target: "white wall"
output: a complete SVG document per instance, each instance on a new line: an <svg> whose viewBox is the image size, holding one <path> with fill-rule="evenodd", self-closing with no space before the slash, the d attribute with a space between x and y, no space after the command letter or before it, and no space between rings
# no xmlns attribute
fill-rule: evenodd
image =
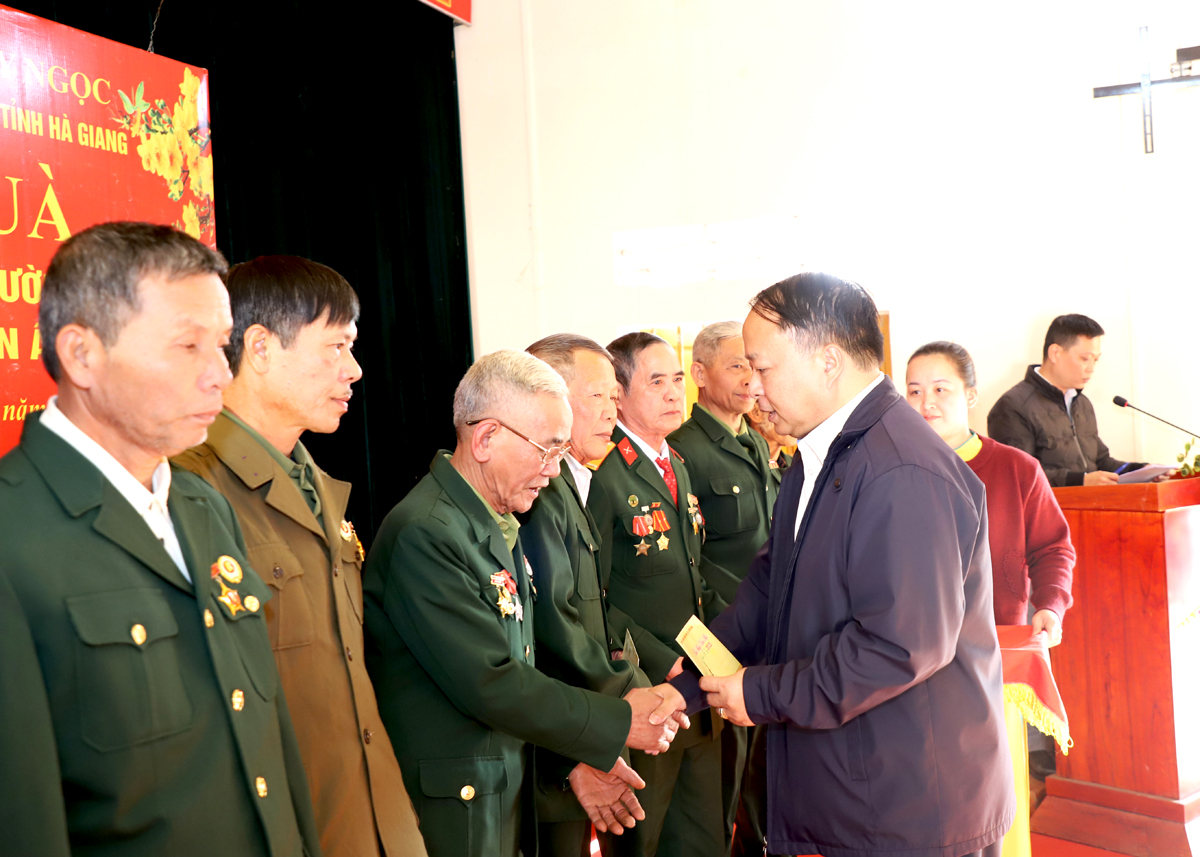
<svg viewBox="0 0 1200 857"><path fill-rule="evenodd" d="M606 342L627 329L743 317L755 291L807 266L858 279L891 314L893 358L899 366L916 346L935 337L959 340L976 356L982 397L973 424L983 430L988 408L1039 356L1048 320L1062 312L1086 312L1106 326L1105 356L1088 392L1098 411L1102 435L1118 457L1172 460L1183 439L1107 403L1117 393L1182 425L1200 426L1200 403L1189 395L1200 314L1195 202L1200 182L1200 88L1154 92L1155 154L1142 154L1140 102L1136 96L1093 100L1092 87L1138 80L1143 65L1138 26L1149 25L1153 77L1167 77L1175 48L1200 44L1200 4L1115 2L819 2L815 0L481 0L473 26L457 28L457 55L466 183L472 314L477 353L524 345L550 332L571 330Z"/></svg>

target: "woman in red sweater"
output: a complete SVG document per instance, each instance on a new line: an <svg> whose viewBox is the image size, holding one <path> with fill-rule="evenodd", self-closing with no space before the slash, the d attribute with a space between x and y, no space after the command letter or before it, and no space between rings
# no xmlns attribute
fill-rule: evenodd
<svg viewBox="0 0 1200 857"><path fill-rule="evenodd" d="M1075 554L1065 519L1039 463L1028 454L976 434L968 425L968 412L978 399L973 361L963 346L940 340L922 346L910 358L907 368L907 395L909 403L924 417L932 429L958 453L986 486L989 538L993 569L994 614L997 625L1025 625L1029 601L1034 605L1033 632L1047 631L1052 647L1061 641L1063 615L1072 602L1070 591Z"/></svg>

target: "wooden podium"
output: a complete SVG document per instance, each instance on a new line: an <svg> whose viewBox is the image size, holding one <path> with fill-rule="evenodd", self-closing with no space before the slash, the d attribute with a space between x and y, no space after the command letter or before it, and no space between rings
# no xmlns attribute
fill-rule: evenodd
<svg viewBox="0 0 1200 857"><path fill-rule="evenodd" d="M1054 489L1068 522L1078 558L1073 581L1074 606L1065 616L1063 644L1051 650L1054 674L1065 704L1074 745L1068 756L1057 756L1057 775L1046 779L1046 798L1032 817L1031 831L1137 857L1200 857L1200 504L1200 478L1144 485Z"/></svg>

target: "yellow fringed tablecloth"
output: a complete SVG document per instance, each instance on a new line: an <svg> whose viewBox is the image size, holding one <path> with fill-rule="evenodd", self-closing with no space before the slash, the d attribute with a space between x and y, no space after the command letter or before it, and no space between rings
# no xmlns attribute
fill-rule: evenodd
<svg viewBox="0 0 1200 857"><path fill-rule="evenodd" d="M1019 626L997 626L997 630L1003 665L1006 728L1012 760L1017 803L1017 813L1013 825L1003 840L1003 857L1031 857L1030 826L1027 722L1054 739L1065 756L1072 745L1066 712L1053 677L1049 658L1047 634L1032 635L1032 625Z"/></svg>

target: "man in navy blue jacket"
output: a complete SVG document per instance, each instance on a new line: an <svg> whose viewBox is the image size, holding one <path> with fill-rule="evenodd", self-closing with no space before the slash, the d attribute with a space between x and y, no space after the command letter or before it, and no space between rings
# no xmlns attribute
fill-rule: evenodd
<svg viewBox="0 0 1200 857"><path fill-rule="evenodd" d="M1013 820L1015 796L1004 730L1001 663L993 617L984 486L905 402L879 370L884 351L874 303L860 286L814 272L787 279L759 293L744 326L745 349L756 373L752 391L778 431L801 438L797 455L784 478L769 541L754 562L731 607L713 622L713 631L745 666L731 677L675 680L699 707L701 689L712 706L737 725L767 724L768 851L846 857L903 853L907 857L952 857L999 854L1001 839Z"/></svg>

